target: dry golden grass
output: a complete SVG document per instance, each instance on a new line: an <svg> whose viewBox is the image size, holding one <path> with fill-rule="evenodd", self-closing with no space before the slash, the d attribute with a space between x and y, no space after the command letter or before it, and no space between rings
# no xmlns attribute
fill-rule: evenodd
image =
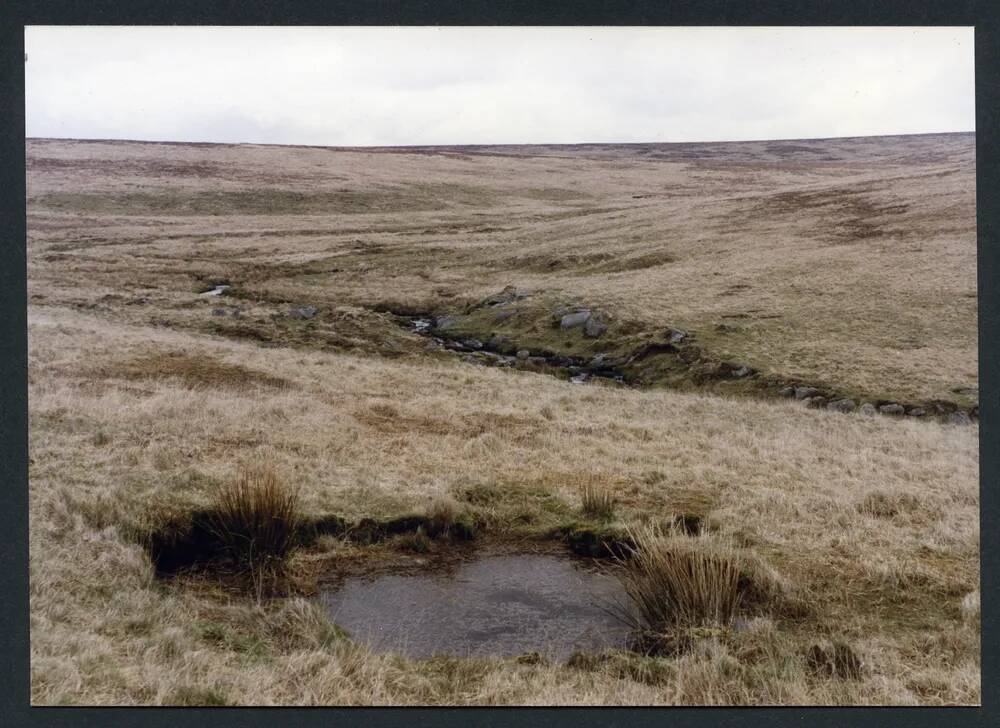
<svg viewBox="0 0 1000 728"><path fill-rule="evenodd" d="M689 627L730 625L741 603L740 582L741 565L738 556L705 538L692 538L663 534L657 527L647 527L631 534L636 547L628 556L618 558L625 590L636 610L634 627L658 635Z"/></svg>
<svg viewBox="0 0 1000 728"><path fill-rule="evenodd" d="M202 329L283 343L404 353L421 347L371 311L391 301L396 308L458 307L511 284L571 302L587 303L647 332L674 326L695 333L701 345L719 358L745 363L767 374L828 384L862 397L971 402L955 390L977 386L974 135L954 134L803 142L797 151L782 143L507 148L443 152L303 149L28 140L29 292L36 304L92 307L121 319ZM245 292L242 318L210 316L211 307L235 304L191 295L211 281L229 279ZM328 311L317 320L286 325L269 317L307 303ZM386 205L372 207L359 199L382 194Z"/></svg>
<svg viewBox="0 0 1000 728"><path fill-rule="evenodd" d="M641 329L673 325L697 332L707 347L765 370L908 396L953 398L956 386L976 386L974 201L971 137L818 142L828 161L789 157L770 143L671 148L522 149L445 154L29 141L29 264L30 539L32 699L35 704L968 704L980 701L978 428L808 410L792 402L570 384L542 374L476 367L424 352L424 340L396 326L378 304L462 306L512 284L591 302ZM752 560L758 592L744 628L705 628L674 656L590 655L566 665L511 659L413 661L372 652L349 641L309 598L248 599L205 577L157 578L142 537L185 514L208 509L236 463L264 457L297 486L301 514L338 514L350 520L426 512L446 523L470 516L484 523L483 538L539 538L579 517L580 483L604 484L617 501L610 527L663 523L685 512L700 516L709 537ZM344 558L377 561L386 549L327 539L288 558L293 571ZM214 299L197 293L214 278L231 278L236 295ZM311 321L277 316L300 304L321 309ZM722 319L736 330L715 336Z"/></svg>
<svg viewBox="0 0 1000 728"><path fill-rule="evenodd" d="M587 482L582 485L580 490L582 510L586 516L601 520L609 520L613 517L616 503L616 499L606 486L602 486L593 482Z"/></svg>
<svg viewBox="0 0 1000 728"><path fill-rule="evenodd" d="M761 703L915 704L974 703L979 700L979 626L967 595L979 588L977 428L839 415L795 406L664 392L579 387L541 375L477 368L451 361L405 362L254 346L175 331L108 322L89 313L50 310L31 312L31 552L33 701L37 703L178 703L193 699L190 689L208 690L221 702L247 704L644 704ZM668 517L691 507L695 483L710 527L768 564L814 608L806 619L779 609L748 632L701 636L691 650L675 657L600 661L587 669L499 660L475 661L464 667L397 660L317 636L334 630L319 613L280 629L272 621L286 614L285 600L253 607L196 581L156 582L148 558L134 537L165 512L207 507L235 461L267 454L299 483L303 513L335 512L351 518L419 512L434 497L481 492L484 514L507 503L545 524L573 514L580 472L616 480L624 499L616 515L623 524ZM92 377L63 366L68 357L100 362L139 343L168 351L196 344L204 355L290 378L290 388L192 390L178 379L156 380L142 393L111 377L95 388ZM444 419L459 418L470 409L510 424L474 434L464 430L377 431L349 414L381 400L408 417L429 411ZM863 648L866 672L859 681L814 674L808 669L808 649L826 638ZM889 517L860 514L857 507L874 489L914 505ZM205 621L225 625L225 639L204 637ZM94 445L94 432L105 432L107 443Z"/></svg>

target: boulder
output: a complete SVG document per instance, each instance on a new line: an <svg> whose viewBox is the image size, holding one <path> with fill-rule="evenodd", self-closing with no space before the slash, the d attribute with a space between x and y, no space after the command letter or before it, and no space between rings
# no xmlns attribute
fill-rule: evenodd
<svg viewBox="0 0 1000 728"><path fill-rule="evenodd" d="M748 376L753 373L752 369L746 366L741 366L732 372L732 376L736 378L744 378Z"/></svg>
<svg viewBox="0 0 1000 728"><path fill-rule="evenodd" d="M665 332L669 343L676 344L683 342L688 337L687 333L681 330L672 328L668 328Z"/></svg>
<svg viewBox="0 0 1000 728"><path fill-rule="evenodd" d="M920 407L915 407L908 410L906 414L911 417L924 417L926 414L926 410Z"/></svg>
<svg viewBox="0 0 1000 728"><path fill-rule="evenodd" d="M950 424L960 426L967 426L973 424L972 420L965 412L954 412L948 415L947 422Z"/></svg>
<svg viewBox="0 0 1000 728"><path fill-rule="evenodd" d="M889 403L880 406L878 409L882 414L894 416L899 416L905 414L905 408L897 403Z"/></svg>
<svg viewBox="0 0 1000 728"><path fill-rule="evenodd" d="M584 310L562 316L560 323L560 328L564 330L584 326L591 317L591 312Z"/></svg>
<svg viewBox="0 0 1000 728"><path fill-rule="evenodd" d="M489 349L496 351L504 352L511 348L511 341L506 337L495 333L488 341L486 345Z"/></svg>
<svg viewBox="0 0 1000 728"><path fill-rule="evenodd" d="M315 307L309 306L293 308L289 313L289 317L297 319L312 319L318 311Z"/></svg>
<svg viewBox="0 0 1000 728"><path fill-rule="evenodd" d="M813 387L801 386L803 387L795 387L794 394L795 398L800 400L812 398L820 394L820 390Z"/></svg>
<svg viewBox="0 0 1000 728"><path fill-rule="evenodd" d="M607 325L602 322L598 319L594 317L590 317L586 322L584 326L584 334L591 338L599 338L607 329Z"/></svg>
<svg viewBox="0 0 1000 728"><path fill-rule="evenodd" d="M458 323L461 317L454 315L447 315L436 318L436 328L443 330L445 330L452 327Z"/></svg>
<svg viewBox="0 0 1000 728"><path fill-rule="evenodd" d="M827 404L827 409L833 411L845 413L853 412L857 406L854 400L845 398L832 401Z"/></svg>
<svg viewBox="0 0 1000 728"><path fill-rule="evenodd" d="M475 350L479 350L483 348L483 344L480 340L470 338L462 341L462 344L467 348Z"/></svg>
<svg viewBox="0 0 1000 728"><path fill-rule="evenodd" d="M866 402L862 403L858 410L859 414L866 416L875 416L878 412L874 405L870 403Z"/></svg>

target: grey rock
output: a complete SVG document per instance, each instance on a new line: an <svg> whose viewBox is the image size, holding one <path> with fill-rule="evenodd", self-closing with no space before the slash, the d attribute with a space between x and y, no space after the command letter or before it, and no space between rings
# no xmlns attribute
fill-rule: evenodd
<svg viewBox="0 0 1000 728"><path fill-rule="evenodd" d="M584 334L591 338L598 338L607 330L608 326L596 318L590 317L586 322L584 326Z"/></svg>
<svg viewBox="0 0 1000 728"><path fill-rule="evenodd" d="M875 416L878 412L874 405L870 403L866 402L861 404L858 410L859 414L866 416Z"/></svg>
<svg viewBox="0 0 1000 728"><path fill-rule="evenodd" d="M850 399L845 398L832 401L826 405L828 410L830 410L845 413L853 412L856 407L855 401Z"/></svg>
<svg viewBox="0 0 1000 728"><path fill-rule="evenodd" d="M795 396L795 388L791 386L785 386L778 390L778 396L787 398Z"/></svg>
<svg viewBox="0 0 1000 728"><path fill-rule="evenodd" d="M973 422L969 415L964 412L954 412L948 415L947 422L950 424L960 426L968 426L973 424Z"/></svg>
<svg viewBox="0 0 1000 728"><path fill-rule="evenodd" d="M907 415L911 417L924 417L926 414L926 410L920 407L914 407L907 411Z"/></svg>
<svg viewBox="0 0 1000 728"><path fill-rule="evenodd" d="M886 415L897 416L903 415L905 412L905 408L897 403L890 403L882 405L878 408L881 413Z"/></svg>
<svg viewBox="0 0 1000 728"><path fill-rule="evenodd" d="M450 328L457 324L460 320L460 316L450 315L449 315L436 318L436 328L443 330Z"/></svg>
<svg viewBox="0 0 1000 728"><path fill-rule="evenodd" d="M487 347L496 351L505 351L512 345L507 337L495 333L487 342Z"/></svg>
<svg viewBox="0 0 1000 728"><path fill-rule="evenodd" d="M607 355L603 353L599 353L590 360L589 365L592 367L600 367L604 362Z"/></svg>
<svg viewBox="0 0 1000 728"><path fill-rule="evenodd" d="M560 327L565 330L582 326L590 319L591 315L589 311L584 310L564 315L560 321Z"/></svg>
<svg viewBox="0 0 1000 728"><path fill-rule="evenodd" d="M495 314L495 321L499 323L504 321L510 318L519 312L515 309L509 309L507 310L500 311Z"/></svg>
<svg viewBox="0 0 1000 728"><path fill-rule="evenodd" d="M217 317L222 316L227 316L227 311L223 308L216 308L212 310L212 315Z"/></svg>
<svg viewBox="0 0 1000 728"><path fill-rule="evenodd" d="M480 340L470 338L462 341L462 344L466 347L470 349L479 350L483 348L483 344Z"/></svg>
<svg viewBox="0 0 1000 728"><path fill-rule="evenodd" d="M219 296L226 292L226 291L230 289L230 285L223 284L216 286L212 289L201 294L203 296Z"/></svg>
<svg viewBox="0 0 1000 728"><path fill-rule="evenodd" d="M312 319L318 311L315 307L309 306L300 307L294 308L288 313L291 318L302 319Z"/></svg>
<svg viewBox="0 0 1000 728"><path fill-rule="evenodd" d="M560 306L553 309L553 315L556 319L560 319L564 316L569 314L573 311L567 307L563 306Z"/></svg>
<svg viewBox="0 0 1000 728"><path fill-rule="evenodd" d="M584 383L589 379L589 375L586 373L581 373L571 377L570 381L575 384L580 384Z"/></svg>
<svg viewBox="0 0 1000 728"><path fill-rule="evenodd" d="M744 378L748 376L754 372L751 368L745 366L741 366L732 373L733 377L738 378Z"/></svg>
<svg viewBox="0 0 1000 728"><path fill-rule="evenodd" d="M530 351L527 349L521 349L516 352L517 359L522 360L527 360L530 356Z"/></svg>
<svg viewBox="0 0 1000 728"><path fill-rule="evenodd" d="M815 396L807 399L806 402L807 407L814 409L821 409L826 405L827 401L825 397L821 396Z"/></svg>
<svg viewBox="0 0 1000 728"><path fill-rule="evenodd" d="M814 397L820 394L820 390L813 387L795 387L794 394L795 398L800 400Z"/></svg>
<svg viewBox="0 0 1000 728"><path fill-rule="evenodd" d="M676 344L683 342L688 337L687 333L681 330L672 328L668 328L666 331L666 335L669 343Z"/></svg>

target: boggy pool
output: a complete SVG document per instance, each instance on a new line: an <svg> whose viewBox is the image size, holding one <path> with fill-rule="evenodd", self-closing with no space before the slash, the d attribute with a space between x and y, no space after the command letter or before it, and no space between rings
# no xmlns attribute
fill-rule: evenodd
<svg viewBox="0 0 1000 728"><path fill-rule="evenodd" d="M350 577L319 595L332 618L358 642L366 642L377 651L398 653L417 658L446 654L460 656L507 656L536 652L560 661L578 650L624 647L629 630L614 613L625 600L619 579L595 567L589 560L549 554L489 554L477 556L445 570L429 569L368 577Z"/></svg>

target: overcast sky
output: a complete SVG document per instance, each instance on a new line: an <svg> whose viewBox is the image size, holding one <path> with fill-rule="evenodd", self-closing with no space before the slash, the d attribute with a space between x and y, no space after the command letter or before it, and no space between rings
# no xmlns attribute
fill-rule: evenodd
<svg viewBox="0 0 1000 728"><path fill-rule="evenodd" d="M974 57L972 28L385 28L31 27L26 30L26 119L28 136L335 145L368 145L686 141L798 138L974 130Z"/></svg>

